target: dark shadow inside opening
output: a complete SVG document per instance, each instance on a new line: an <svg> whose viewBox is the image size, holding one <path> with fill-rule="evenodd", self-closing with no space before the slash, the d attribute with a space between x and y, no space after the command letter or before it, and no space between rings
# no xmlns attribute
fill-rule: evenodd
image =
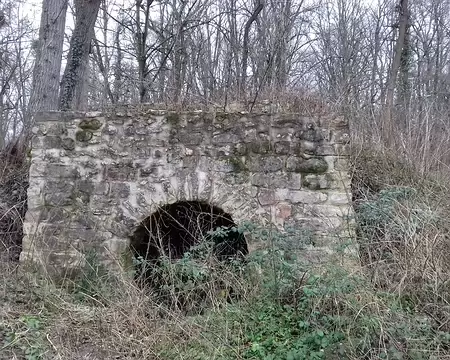
<svg viewBox="0 0 450 360"><path fill-rule="evenodd" d="M210 241L213 245L213 253L220 261L227 261L231 259L241 259L248 254L248 247L244 234L237 230L237 226L230 215L220 208L203 201L178 201L174 203L163 205L139 224L130 238L130 247L135 258L145 260L146 265L157 264L160 257L165 256L171 260L181 259L187 251L205 241ZM145 272L140 265L136 265L136 277L145 277Z"/></svg>

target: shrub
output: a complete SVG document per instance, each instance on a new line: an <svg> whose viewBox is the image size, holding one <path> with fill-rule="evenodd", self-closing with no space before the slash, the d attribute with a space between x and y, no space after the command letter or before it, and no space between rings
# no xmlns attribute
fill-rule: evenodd
<svg viewBox="0 0 450 360"><path fill-rule="evenodd" d="M421 176L412 164L408 164L397 155L381 156L364 148L362 157L357 156L353 180L354 204L356 215L357 233L360 246L361 261L374 285L381 289L395 292L406 308L431 315L442 329L449 329L447 319L450 313L450 307L446 300L450 294L448 279L450 274L450 236L448 179L436 173Z"/></svg>

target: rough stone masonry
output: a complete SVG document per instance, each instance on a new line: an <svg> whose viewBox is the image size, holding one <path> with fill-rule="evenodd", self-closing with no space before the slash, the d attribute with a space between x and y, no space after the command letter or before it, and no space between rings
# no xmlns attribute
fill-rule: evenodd
<svg viewBox="0 0 450 360"><path fill-rule="evenodd" d="M265 226L270 224L281 232L290 234L291 245L319 255L348 240L348 225L347 218L351 211L350 180L348 170L349 136L347 123L339 116L306 116L290 113L203 112L199 111L178 112L126 107L103 113L49 112L38 114L33 132L32 153L28 194L28 211L25 217L22 262L32 260L48 268L77 268L88 252L94 250L103 262L117 264L127 252L128 237L139 222L161 205L183 199L207 201L230 213L236 223L252 222ZM250 249L254 240L250 235Z"/></svg>

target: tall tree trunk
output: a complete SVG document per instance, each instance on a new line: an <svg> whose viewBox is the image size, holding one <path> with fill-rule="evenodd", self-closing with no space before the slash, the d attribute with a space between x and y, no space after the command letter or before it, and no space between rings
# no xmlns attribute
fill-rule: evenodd
<svg viewBox="0 0 450 360"><path fill-rule="evenodd" d="M71 38L68 59L61 84L60 95L60 110L67 110L71 109L78 110L86 107L85 80L86 73L89 65L89 55L91 43L94 33L94 27L101 2L101 0L75 0L76 21L74 30Z"/></svg>
<svg viewBox="0 0 450 360"><path fill-rule="evenodd" d="M241 76L239 90L240 96L244 95L245 99L246 82L247 66L248 61L249 45L249 34L251 26L258 16L264 7L264 3L263 0L258 0L254 10L251 16L247 21L245 25L243 43L243 52L242 61Z"/></svg>
<svg viewBox="0 0 450 360"><path fill-rule="evenodd" d="M399 9L400 12L399 17L399 32L396 44L394 50L394 55L391 67L390 76L388 81L385 107L382 122L382 131L384 139L388 141L393 138L392 110L394 101L394 95L398 72L401 64L401 59L405 41L408 23L409 19L408 0L400 0Z"/></svg>
<svg viewBox="0 0 450 360"><path fill-rule="evenodd" d="M116 49L116 57L114 67L114 81L113 85L114 91L113 95L114 99L114 103L119 103L123 100L122 91L122 86L123 82L122 78L123 68L122 64L123 58L123 51L121 45L120 37L122 29L122 25L119 23L116 29L114 40L114 45Z"/></svg>
<svg viewBox="0 0 450 360"><path fill-rule="evenodd" d="M410 111L411 85L410 82L410 73L412 57L412 52L410 38L410 26L411 25L407 24L405 34L403 48L401 52L400 61L399 71L398 98L398 103L400 111L398 118L399 119L399 123L404 129L407 127L408 117L407 113Z"/></svg>
<svg viewBox="0 0 450 360"><path fill-rule="evenodd" d="M39 37L39 41L37 49L37 54L34 69L32 87L29 106L29 115L33 115L37 111L55 110L58 109L58 99L61 67L64 37L64 33L68 0L43 0Z"/></svg>
<svg viewBox="0 0 450 360"><path fill-rule="evenodd" d="M146 102L148 99L148 86L147 77L148 73L147 56L147 40L149 28L150 14L150 8L154 0L146 0L145 8L143 4L143 0L138 0L136 3L136 24L137 30L136 35L137 58L138 64L139 86L139 97L140 103ZM141 10L143 7L145 11L144 26L145 27L141 28Z"/></svg>

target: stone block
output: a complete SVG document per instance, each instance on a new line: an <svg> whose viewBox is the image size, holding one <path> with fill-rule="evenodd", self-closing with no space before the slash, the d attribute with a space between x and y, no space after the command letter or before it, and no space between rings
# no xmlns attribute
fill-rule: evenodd
<svg viewBox="0 0 450 360"><path fill-rule="evenodd" d="M327 199L327 194L318 191L306 190L291 190L289 191L289 195L288 197L290 202L294 204L298 203L305 204L317 204L325 202Z"/></svg>
<svg viewBox="0 0 450 360"><path fill-rule="evenodd" d="M276 207L275 217L280 220L284 221L292 216L292 204L291 204L288 202L281 202L277 204Z"/></svg>
<svg viewBox="0 0 450 360"><path fill-rule="evenodd" d="M329 155L333 156L336 155L336 149L334 145L327 143L323 143L325 144L320 144L317 149L316 154L320 156L324 156Z"/></svg>
<svg viewBox="0 0 450 360"><path fill-rule="evenodd" d="M138 169L134 168L132 163L128 162L117 162L119 163L110 164L106 165L106 180L117 181L132 181L137 179Z"/></svg>
<svg viewBox="0 0 450 360"><path fill-rule="evenodd" d="M295 128L296 127L301 127L303 123L303 118L297 114L282 114L278 113L273 115L272 120L273 125L276 127L286 128L289 127Z"/></svg>
<svg viewBox="0 0 450 360"><path fill-rule="evenodd" d="M72 179L77 179L81 176L77 167L73 165L57 164L48 163L33 161L30 167L30 172L31 176L43 177L56 179L60 178L69 179L74 180Z"/></svg>
<svg viewBox="0 0 450 360"><path fill-rule="evenodd" d="M247 154L249 150L247 149L247 145L244 143L236 143L238 144L233 144L233 151L232 149L233 154L238 155L245 155Z"/></svg>
<svg viewBox="0 0 450 360"><path fill-rule="evenodd" d="M272 128L271 130L273 139L278 142L284 141L291 142L295 140L295 136L296 128L294 127L286 127L284 128Z"/></svg>
<svg viewBox="0 0 450 360"><path fill-rule="evenodd" d="M117 134L118 134L118 126L112 124L106 123L102 130L102 134L106 135L113 136Z"/></svg>
<svg viewBox="0 0 450 360"><path fill-rule="evenodd" d="M68 130L66 125L63 123L52 123L48 125L47 128L46 134L49 136L54 136L58 137L65 136L68 134Z"/></svg>
<svg viewBox="0 0 450 360"><path fill-rule="evenodd" d="M216 159L213 163L213 170L218 172L229 173L235 172L238 173L242 171L245 171L245 166L241 159L233 157L227 157L229 158Z"/></svg>
<svg viewBox="0 0 450 360"><path fill-rule="evenodd" d="M43 189L44 193L60 192L61 193L71 193L74 191L75 187L75 181L77 180L61 180L49 178L45 180Z"/></svg>
<svg viewBox="0 0 450 360"><path fill-rule="evenodd" d="M158 176L160 168L158 165L154 164L152 164L152 165L144 167L139 170L139 177L142 178L146 178L156 176Z"/></svg>
<svg viewBox="0 0 450 360"><path fill-rule="evenodd" d="M271 173L279 171L283 168L284 162L284 158L280 156L261 155L259 156L252 156L248 158L246 164L249 171L254 172L260 172L265 173L263 172Z"/></svg>
<svg viewBox="0 0 450 360"><path fill-rule="evenodd" d="M257 140L253 142L251 142L246 145L247 147L247 151L251 153L258 154L267 154L273 151L272 148L270 141L265 139L261 139L263 140Z"/></svg>
<svg viewBox="0 0 450 360"><path fill-rule="evenodd" d="M288 157L286 167L287 171L297 172L306 174L309 173L317 174L324 173L328 170L328 165L326 161L322 158L315 158L305 159L298 157Z"/></svg>
<svg viewBox="0 0 450 360"><path fill-rule="evenodd" d="M57 121L61 121L61 112L59 111L40 111L35 113L35 122L37 123L48 122Z"/></svg>
<svg viewBox="0 0 450 360"><path fill-rule="evenodd" d="M130 195L130 184L126 183L119 182L115 183L111 183L110 186L110 196L123 199L124 198L128 198Z"/></svg>
<svg viewBox="0 0 450 360"><path fill-rule="evenodd" d="M66 137L62 139L61 140L61 146L64 150L71 151L75 149L75 140L71 138L67 137Z"/></svg>
<svg viewBox="0 0 450 360"><path fill-rule="evenodd" d="M40 136L34 135L31 140L32 152L33 157L37 158L36 157L38 153L38 150L43 149L44 147L43 141L44 137Z"/></svg>
<svg viewBox="0 0 450 360"><path fill-rule="evenodd" d="M48 136L44 136L43 140L43 144L42 144L44 149L60 149L62 148L62 144L61 137L57 136L53 136L47 135Z"/></svg>
<svg viewBox="0 0 450 360"><path fill-rule="evenodd" d="M179 131L176 136L179 141L183 144L190 145L198 145L202 144L205 140L205 137L203 133L199 132Z"/></svg>
<svg viewBox="0 0 450 360"><path fill-rule="evenodd" d="M77 191L88 194L92 194L94 191L95 186L94 182L90 179L82 179L76 181L76 187Z"/></svg>
<svg viewBox="0 0 450 360"><path fill-rule="evenodd" d="M304 211L309 217L314 218L330 218L339 217L341 218L350 215L350 210L348 206L342 206L326 204L317 204L309 205L305 207Z"/></svg>
<svg viewBox="0 0 450 360"><path fill-rule="evenodd" d="M289 141L278 141L274 143L274 151L276 154L287 155L291 153L291 142Z"/></svg>
<svg viewBox="0 0 450 360"><path fill-rule="evenodd" d="M318 190L329 189L331 186L333 180L330 174L319 174L321 175L313 174L308 174L302 177L302 186L310 190Z"/></svg>
<svg viewBox="0 0 450 360"><path fill-rule="evenodd" d="M351 195L348 193L336 193L334 192L329 194L328 203L332 205L343 205L350 204L351 202Z"/></svg>
<svg viewBox="0 0 450 360"><path fill-rule="evenodd" d="M299 173L292 173L277 172L275 173L253 173L251 176L251 184L259 187L272 188L282 188L295 189L299 190L302 186L302 175Z"/></svg>
<svg viewBox="0 0 450 360"><path fill-rule="evenodd" d="M96 183L92 192L92 194L97 195L108 195L110 187L110 184L107 182L99 182L101 183Z"/></svg>
<svg viewBox="0 0 450 360"><path fill-rule="evenodd" d="M302 152L308 154L315 154L317 153L318 143L316 142L306 140L302 140L300 144L301 146Z"/></svg>
<svg viewBox="0 0 450 360"><path fill-rule="evenodd" d="M276 197L276 193L274 189L259 189L257 197L259 202L262 206L271 205L275 204L277 200Z"/></svg>
<svg viewBox="0 0 450 360"><path fill-rule="evenodd" d="M299 131L294 135L304 141L317 142L317 143L323 140L323 135L320 129L314 128L309 128L303 131Z"/></svg>
<svg viewBox="0 0 450 360"><path fill-rule="evenodd" d="M235 132L231 131L227 131L229 132L218 132L212 135L212 143L215 144L235 144L241 142L241 138L240 135Z"/></svg>

